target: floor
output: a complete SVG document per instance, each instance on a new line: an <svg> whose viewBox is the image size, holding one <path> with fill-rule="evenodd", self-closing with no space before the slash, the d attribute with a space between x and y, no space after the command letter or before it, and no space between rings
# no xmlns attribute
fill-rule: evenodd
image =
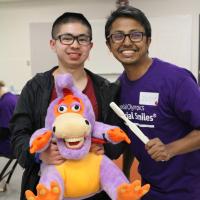
<svg viewBox="0 0 200 200"><path fill-rule="evenodd" d="M10 182L7 186L7 190L4 192L0 192L0 200L19 200L20 193L21 179L22 174L23 170L18 164L11 178ZM8 160L7 158L0 157L0 171L1 171ZM5 182L4 179L0 182L0 191L4 182ZM6 178L5 179L6 181Z"/></svg>

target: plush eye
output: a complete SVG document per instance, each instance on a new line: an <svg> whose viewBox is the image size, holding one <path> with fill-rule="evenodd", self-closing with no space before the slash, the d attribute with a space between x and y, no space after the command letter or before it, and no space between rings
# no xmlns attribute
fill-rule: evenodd
<svg viewBox="0 0 200 200"><path fill-rule="evenodd" d="M61 113L65 113L67 110L67 106L63 105L60 105L58 108L58 112Z"/></svg>
<svg viewBox="0 0 200 200"><path fill-rule="evenodd" d="M81 108L79 104L75 104L73 105L72 105L71 109L76 112L80 111Z"/></svg>

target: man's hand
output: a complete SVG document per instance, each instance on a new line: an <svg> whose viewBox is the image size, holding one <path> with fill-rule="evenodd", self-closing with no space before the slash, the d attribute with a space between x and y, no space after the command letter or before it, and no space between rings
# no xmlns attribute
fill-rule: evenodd
<svg viewBox="0 0 200 200"><path fill-rule="evenodd" d="M151 157L153 159L156 161L167 161L171 158L173 157L172 151L171 153L170 150L169 145L165 145L159 138L153 138L155 139L151 139L145 146L145 150L146 149L148 153Z"/></svg>
<svg viewBox="0 0 200 200"><path fill-rule="evenodd" d="M51 143L47 149L43 152L40 155L40 160L41 160L46 164L53 165L57 165L61 164L66 160L60 155L57 144L55 141L51 141Z"/></svg>

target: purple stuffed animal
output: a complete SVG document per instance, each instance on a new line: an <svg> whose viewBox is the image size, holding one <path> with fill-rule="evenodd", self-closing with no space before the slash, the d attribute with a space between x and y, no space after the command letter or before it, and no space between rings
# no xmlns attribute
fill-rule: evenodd
<svg viewBox="0 0 200 200"><path fill-rule="evenodd" d="M58 98L52 101L48 109L44 128L37 130L32 136L30 142L30 153L41 152L47 149L52 139L56 140L60 154L67 160L61 165L47 165L43 163L41 165L41 177L38 185L37 186L37 197L29 190L26 191L26 198L29 200L78 200L92 196L102 190L103 190L109 195L112 200L137 200L149 190L149 184L141 187L141 183L137 181L130 184L128 180L117 166L105 155L97 155L89 151L91 146L91 138L93 137L108 141L108 142L117 143L122 141L131 142L125 133L120 128L95 121L95 116L89 99L73 85L72 75L67 74L57 76L55 80L55 85Z"/></svg>

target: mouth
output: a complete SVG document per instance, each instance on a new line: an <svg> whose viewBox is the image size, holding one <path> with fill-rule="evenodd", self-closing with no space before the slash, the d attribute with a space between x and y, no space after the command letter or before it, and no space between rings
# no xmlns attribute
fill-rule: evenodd
<svg viewBox="0 0 200 200"><path fill-rule="evenodd" d="M68 54L71 59L74 60L79 59L81 55L80 53L74 52L69 52Z"/></svg>
<svg viewBox="0 0 200 200"><path fill-rule="evenodd" d="M139 49L135 47L136 48L121 48L120 47L119 52L123 57L128 58L135 56L135 52L136 54L139 50Z"/></svg>
<svg viewBox="0 0 200 200"><path fill-rule="evenodd" d="M133 50L123 50L125 51L121 51L122 55L126 57L129 57L134 55L135 51Z"/></svg>
<svg viewBox="0 0 200 200"><path fill-rule="evenodd" d="M65 138L64 141L67 148L72 149L80 149L83 145L85 140L84 137L77 137L75 138Z"/></svg>

